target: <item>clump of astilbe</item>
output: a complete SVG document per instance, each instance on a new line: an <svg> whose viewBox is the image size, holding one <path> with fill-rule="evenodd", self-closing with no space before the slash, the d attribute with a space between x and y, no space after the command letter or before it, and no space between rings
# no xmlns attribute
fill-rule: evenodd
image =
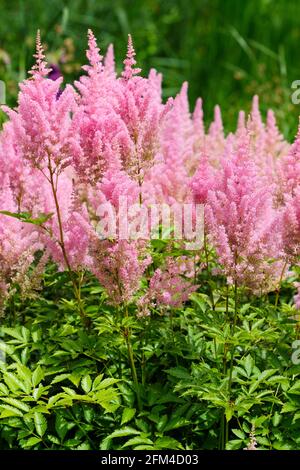
<svg viewBox="0 0 300 470"><path fill-rule="evenodd" d="M240 138L236 148L228 150L221 163L218 188L208 191L205 212L206 228L212 243L216 249L219 261L223 266L228 282L247 287L256 294L273 289L278 284L284 264L280 261L280 235L274 225L277 221L277 215L272 206L273 195L272 188L266 184L266 178L262 176L251 155L250 137L245 132Z"/></svg>
<svg viewBox="0 0 300 470"><path fill-rule="evenodd" d="M0 303L1 309L8 294L10 285L16 281L20 286L24 283L30 266L34 260L34 255L37 250L41 248L38 238L38 233L35 226L28 224L24 224L15 218L0 213ZM9 184L8 178L6 178L0 191L0 211L18 212Z"/></svg>
<svg viewBox="0 0 300 470"><path fill-rule="evenodd" d="M128 302L138 287L143 273L150 260L143 240L101 239L95 230L97 226L97 209L100 204L110 203L118 217L120 197L126 198L128 205L140 202L140 189L142 173L137 174L142 168L136 169L138 160L145 170L150 161L144 152L154 152L154 139L151 134L157 132L159 115L163 108L160 102L160 79L152 71L148 79L136 76L140 71L134 68L135 60L130 36L124 70L120 78L116 78L112 49L103 64L93 33L89 31L89 45L87 54L90 64L84 68L88 73L76 85L80 93L79 105L73 116L74 140L72 149L73 155L73 165L79 179L84 185L77 189L79 199L83 202L89 215L89 223L85 225L89 240L89 258L88 267L96 276L104 287L108 289L113 304Z"/></svg>
<svg viewBox="0 0 300 470"><path fill-rule="evenodd" d="M101 181L94 186L86 186L79 196L87 209L89 221L84 223L85 232L89 240L89 247L86 262L87 267L97 278L109 295L109 302L116 306L129 303L133 296L139 288L143 274L151 261L148 248L149 242L146 238L139 237L134 240L131 236L130 225L134 216L138 218L138 214L130 214L130 209L134 203L139 209L139 187L138 182L130 178L127 173L123 170L112 167L105 172ZM127 208L129 213L128 219L126 218ZM128 222L128 231L126 227Z"/></svg>
<svg viewBox="0 0 300 470"><path fill-rule="evenodd" d="M71 144L72 164L80 181L89 184L96 184L102 177L105 171L113 161L117 161L119 157L121 144L128 152L133 151L127 129L124 123L117 114L118 106L119 85L114 71L112 49L106 60L106 64L103 64L103 58L100 54L93 32L89 30L88 35L88 49L86 54L90 64L82 67L87 74L80 77L80 80L74 83L79 92L78 105L73 115L72 124L72 130L73 136Z"/></svg>
<svg viewBox="0 0 300 470"><path fill-rule="evenodd" d="M149 282L149 287L147 293L138 300L139 311L138 316L149 316L151 308L165 309L180 308L189 298L191 294L197 290L198 286L193 283L195 275L195 266L192 260L185 256L181 256L176 258L168 257L163 265L155 270Z"/></svg>
<svg viewBox="0 0 300 470"><path fill-rule="evenodd" d="M114 65L113 51L110 47L104 62L93 34L90 30L87 55L90 64L83 67L87 74L79 79L75 84L80 94L78 107L73 116L73 127L74 135L72 146L73 163L81 181L95 184L101 177L110 164L119 160L126 171L141 184L145 172L152 164L158 148L158 135L160 128L160 123L165 109L161 99L161 76L152 70L147 79L139 76L140 69L134 68L135 62L135 54L130 35L128 42L128 50L121 77L116 76Z"/></svg>
<svg viewBox="0 0 300 470"><path fill-rule="evenodd" d="M32 77L21 84L17 107L14 111L4 107L10 118L5 131L11 142L10 157L13 163L17 162L17 167L24 171L27 178L18 188L25 193L20 208L32 211L33 217L39 213L52 214L51 218L44 224L47 229L42 235L44 243L54 259L58 261L60 251L65 261L65 267L70 268L70 261L67 254L70 250L71 258L75 259L76 243L80 245L80 254L84 253L82 245L79 241L84 239L76 226L77 222L72 220L76 216L72 202L72 182L67 169L71 162L70 155L71 129L71 114L76 108L74 91L71 86L67 86L65 90L58 96L58 91L62 81L62 77L54 81L48 78L49 70L45 61L43 50L38 31L37 40L36 63L30 72ZM10 170L10 178L14 183L14 172ZM76 267L79 263L74 261Z"/></svg>

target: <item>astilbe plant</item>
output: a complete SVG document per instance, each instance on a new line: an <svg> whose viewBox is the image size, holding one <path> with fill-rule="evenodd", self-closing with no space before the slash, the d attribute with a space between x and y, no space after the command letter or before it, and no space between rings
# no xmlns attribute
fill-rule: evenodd
<svg viewBox="0 0 300 470"><path fill-rule="evenodd" d="M224 157L221 161L219 180L216 188L208 191L205 212L205 216L208 234L217 252L219 261L223 267L229 283L235 284L246 287L257 293L272 290L279 282L282 263L278 257L280 253L280 233L274 229L277 215L273 208L273 199L272 188L266 184L266 178L260 174L259 169L251 157L249 134L246 132L239 137L239 142L235 149L229 147Z"/></svg>
<svg viewBox="0 0 300 470"><path fill-rule="evenodd" d="M63 78L52 76L45 59L39 33L37 39L36 61L27 80L21 83L16 109L3 108L8 117L0 136L0 303L2 307L16 289L21 292L37 288L48 259L69 275L76 301L74 305L86 326L90 327L81 289L85 273L102 287L96 289L107 308L96 310L97 322L109 317L109 329L120 334L109 345L117 344L119 357L126 346L139 411L148 392L145 375L147 357L169 356L157 334L164 323L173 334L172 344L178 348L172 321L179 310L177 327L186 328L193 358L199 355L199 344L208 332L214 343L208 350L210 364L222 357L214 372L214 392L200 385L197 375L197 392L202 397L209 391L209 405L222 410L220 421L220 446L225 447L229 434L229 421L236 411L234 370L237 350L236 343L241 328L239 302L245 296L275 293L274 312L278 313L279 289L290 267L298 271L300 251L300 179L299 153L300 131L291 147L284 139L277 126L274 113L269 109L265 122L259 109L258 97L254 96L250 114L240 111L236 131L226 134L219 105L215 107L213 121L205 125L201 98L197 100L194 110L189 109L188 84L184 83L176 96L165 101L162 97L162 76L152 69L146 78L137 67L132 39L128 37L127 51L121 73L117 74L112 44L103 57L93 32L88 30L87 62L80 77L71 85L63 86ZM187 248L188 235L179 236L174 227L163 227L163 217L159 213L154 229L161 234L169 229L169 240L151 240L148 232L142 230L142 218L158 203L168 208L173 222L185 203L192 207L192 225L194 229L197 205L204 205L204 244L191 252ZM184 305L197 290L201 313L189 308L184 311ZM145 325L161 325L154 333L155 343L145 347L147 333ZM267 335L258 327L250 329L255 341ZM248 380L250 365L244 354L248 346L240 348ZM296 281L295 307L300 308L300 283ZM254 449L257 441L253 431L248 448ZM136 367L135 352L141 364L141 381ZM185 377L183 368L170 372ZM185 364L189 355L175 356ZM213 370L205 364L204 378ZM81 388L90 388L87 376ZM210 320L199 332L203 319ZM198 371L196 362L192 368L192 375ZM120 360L120 379L124 371ZM156 319L141 318L158 315Z"/></svg>
<svg viewBox="0 0 300 470"><path fill-rule="evenodd" d="M44 177L47 188L44 195L44 204L52 204L48 201L49 193L55 209L54 218L45 228L43 239L47 250L51 251L51 247L58 243L64 262L64 268L68 270L71 276L81 315L84 316L81 304L78 287L72 273L72 268L65 244L64 222L61 211L62 200L66 199L66 194L59 189L61 177L67 177L66 169L71 163L70 151L71 135L71 114L76 108L74 89L68 85L62 93L59 93L62 77L54 81L47 77L50 71L45 60L39 32L37 33L36 62L31 71L32 78L25 80L20 86L17 109L13 110L7 107L3 107L10 119L11 131L13 135L15 154L19 156L22 166L28 165L32 171L36 170ZM65 204L70 204L70 199ZM59 191L61 196L59 201ZM55 241L53 245L53 235Z"/></svg>

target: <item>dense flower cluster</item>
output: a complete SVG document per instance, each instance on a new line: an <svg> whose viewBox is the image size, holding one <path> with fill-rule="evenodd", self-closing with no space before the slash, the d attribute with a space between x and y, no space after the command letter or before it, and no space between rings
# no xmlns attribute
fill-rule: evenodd
<svg viewBox="0 0 300 470"><path fill-rule="evenodd" d="M152 69L146 79L136 66L135 53L130 35L122 73L118 75L115 68L113 46L109 47L105 58L101 55L93 32L88 31L87 65L83 65L83 74L75 83L62 89L63 77L52 77L46 63L39 35L37 39L36 63L30 72L31 77L21 83L17 108L3 107L8 116L0 137L0 209L15 214L26 213L40 221L31 225L3 213L0 217L0 282L1 296L5 295L16 270L24 273L33 261L35 253L40 249L57 263L60 269L72 271L89 270L97 277L113 304L128 303L139 290L144 275L149 291L141 297L140 305L145 309L152 304L179 307L196 288L196 276L191 275L190 259L170 259L148 274L152 262L150 239L101 239L96 229L103 215L98 210L100 204L111 204L116 214L120 213L119 201L122 197L139 207L149 208L156 203L165 204L175 211L176 204L203 204L205 221L205 250L208 244L215 249L221 270L228 282L247 288L257 294L276 289L290 264L297 264L300 252L300 130L293 145L289 145L278 130L273 112L269 110L265 124L259 110L258 98L254 97L251 111L248 117L240 111L236 132L225 135L220 108L216 106L213 120L206 132L203 119L202 99L198 99L193 114L189 108L187 83L183 84L178 96L163 102L161 86L162 76Z"/></svg>

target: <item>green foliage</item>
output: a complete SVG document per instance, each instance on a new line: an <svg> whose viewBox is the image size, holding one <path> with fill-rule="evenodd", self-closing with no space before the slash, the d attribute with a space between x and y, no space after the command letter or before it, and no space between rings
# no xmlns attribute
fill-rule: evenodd
<svg viewBox="0 0 300 470"><path fill-rule="evenodd" d="M83 289L86 313L93 324L88 330L80 322L75 304L72 300L71 287L66 278L50 265L45 273L43 295L37 300L22 303L16 291L13 312L8 308L1 330L0 350L7 360L0 363L0 423L1 449L141 449L146 450L175 449L242 449L247 447L253 428L259 449L299 449L300 411L300 366L292 363L292 344L297 339L298 329L293 309L287 301L291 296L291 285L285 281L282 292L280 308L275 308L273 295L261 299L250 298L240 290L235 329L233 325L235 306L232 290L222 287L224 280L217 278L208 280L205 270L198 276L202 291L193 294L190 303L182 310L154 312L151 317L137 318L134 304L130 305L128 317L108 304L105 294L92 277L87 276ZM127 348L128 331L130 336L138 382L133 381ZM64 286L65 298L50 300L58 285ZM157 250L157 264L165 254Z"/></svg>

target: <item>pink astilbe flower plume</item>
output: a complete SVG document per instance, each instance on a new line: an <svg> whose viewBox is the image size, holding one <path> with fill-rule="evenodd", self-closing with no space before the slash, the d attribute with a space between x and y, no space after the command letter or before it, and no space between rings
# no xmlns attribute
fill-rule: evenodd
<svg viewBox="0 0 300 470"><path fill-rule="evenodd" d="M278 259L278 254L280 250L280 234L274 230L277 215L272 206L273 195L271 187L267 185L265 177L261 176L258 168L252 159L251 154L250 137L247 133L239 138L237 149L233 149L222 159L220 181L217 188L208 192L205 214L208 231L211 241L216 248L220 262L223 266L229 282L236 283L247 287L256 293L267 291L273 289L279 280L282 269L282 263L278 261L272 263L271 260Z"/></svg>
<svg viewBox="0 0 300 470"><path fill-rule="evenodd" d="M70 140L71 119L70 114L75 109L75 102L73 89L69 84L57 99L62 77L54 81L43 76L49 72L43 59L42 47L38 36L37 45L37 64L33 68L34 73L33 75L34 79L29 79L20 84L20 92L18 98L18 105L16 109L12 110L7 107L3 107L4 111L8 114L19 150L22 154L22 158L28 161L31 166L44 171L48 174L49 166L50 161L54 171L61 172L70 162L69 146Z"/></svg>
<svg viewBox="0 0 300 470"><path fill-rule="evenodd" d="M86 53L87 57L89 61L90 65L86 65L82 68L87 71L94 70L100 72L103 70L103 66L102 61L103 61L103 57L100 53L100 48L98 47L96 39L92 31L89 28L88 33L88 49Z"/></svg>
<svg viewBox="0 0 300 470"><path fill-rule="evenodd" d="M51 70L47 65L47 61L46 63L45 58L43 47L41 41L40 30L37 31L36 44L36 54L34 54L34 58L36 59L36 62L32 68L29 72L33 77L34 79L38 79L47 77Z"/></svg>
<svg viewBox="0 0 300 470"><path fill-rule="evenodd" d="M113 44L110 44L107 49L107 51L104 60L104 72L107 76L112 78L116 78L115 60L114 53L114 49Z"/></svg>
<svg viewBox="0 0 300 470"><path fill-rule="evenodd" d="M126 80L130 80L134 75L138 75L141 71L141 69L139 68L133 68L136 64L135 56L136 54L134 49L131 35L129 33L128 38L127 54L124 63L124 69L122 73L122 77Z"/></svg>

